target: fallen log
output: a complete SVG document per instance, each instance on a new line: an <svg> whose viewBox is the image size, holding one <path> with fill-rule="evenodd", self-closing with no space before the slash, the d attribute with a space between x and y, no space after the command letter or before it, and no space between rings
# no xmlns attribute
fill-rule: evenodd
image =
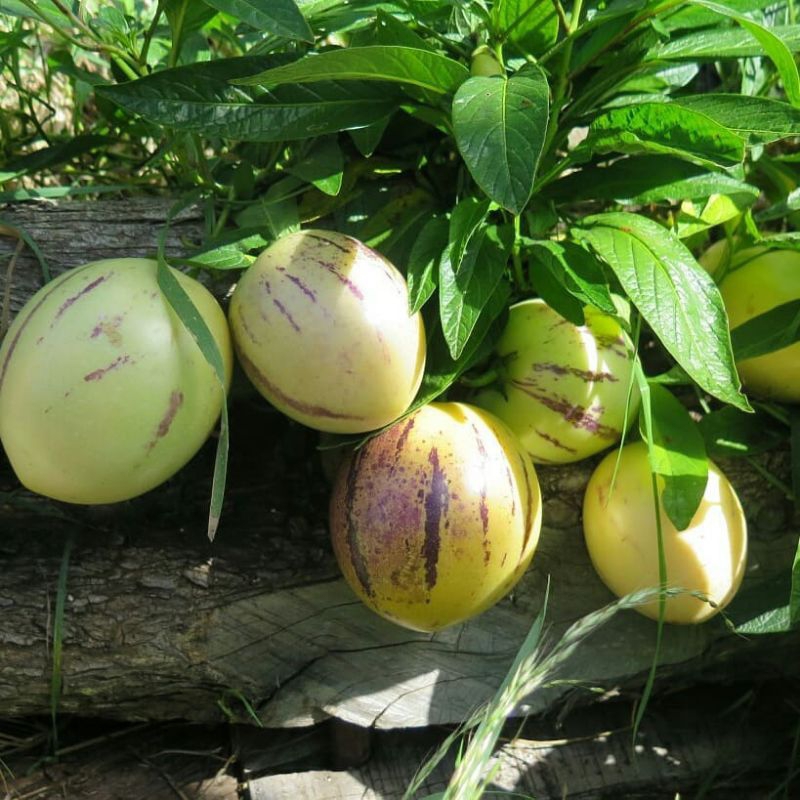
<svg viewBox="0 0 800 800"><path fill-rule="evenodd" d="M317 435L273 412L239 376L232 397L232 453L223 520L214 543L206 541L205 526L213 458L212 441L179 475L141 498L112 506L84 508L51 502L22 490L4 458L0 469L0 716L50 713L53 623L59 573L63 565L67 590L61 660L60 711L128 719L258 720L273 727L306 725L332 717L360 725L389 729L461 721L497 688L539 608L549 575L552 595L548 613L551 640L578 618L613 599L592 571L580 531L582 493L595 462L538 469L545 500L543 533L534 564L512 596L471 622L431 635L413 633L388 623L364 608L340 579L326 533L327 486L315 451ZM94 203L24 204L0 210L0 265L5 265L0 297L8 296L13 314L42 282L41 266L27 247L18 248L15 231L22 230L38 244L53 274L97 258L152 254L171 202L148 198ZM800 527L791 505L769 476L788 482L791 470L787 451L765 454L756 465L739 459L723 465L741 497L750 523L751 553L745 587L729 615L738 622L771 607L761 589L789 590L776 581L789 573ZM743 637L719 618L699 627L665 627L659 677L669 685L793 674L800 643L799 633ZM653 657L656 626L633 612L626 612L589 640L559 676L608 691L640 690ZM202 237L202 214L191 208L173 221L167 247L169 254ZM543 711L570 694L576 702L595 695L563 683L531 697L527 711Z"/></svg>

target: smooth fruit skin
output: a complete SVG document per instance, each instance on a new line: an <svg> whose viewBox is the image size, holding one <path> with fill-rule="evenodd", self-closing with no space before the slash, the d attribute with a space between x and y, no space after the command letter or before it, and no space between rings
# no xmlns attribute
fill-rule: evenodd
<svg viewBox="0 0 800 800"><path fill-rule="evenodd" d="M647 447L642 441L623 447L612 493L611 486L617 460L617 451L608 454L595 470L587 486L583 507L583 524L587 549L598 575L610 590L619 597L640 589L659 587L659 577L656 522ZM747 548L747 529L743 510L733 487L715 464L709 463L708 483L700 506L686 531L677 531L662 509L660 513L667 570L668 585L702 593L716 603L717 608L686 593L667 598L665 620L672 623L700 623L712 617L732 600L740 585L745 572ZM646 616L658 620L658 601L636 608Z"/></svg>
<svg viewBox="0 0 800 800"><path fill-rule="evenodd" d="M535 463L569 463L585 458L607 448L620 439L625 421L625 411L633 367L631 342L613 318L589 308L585 309L586 325L578 327L562 317L540 299L529 299L511 307L507 325L496 346L496 352L503 364L499 385L480 392L473 401L501 418L518 437ZM634 420L638 411L639 395L634 383L628 420Z"/></svg>
<svg viewBox="0 0 800 800"><path fill-rule="evenodd" d="M728 315L731 329L777 306L800 298L800 253L791 250L753 248L736 253L731 269L724 276L719 287ZM791 403L800 403L800 341L787 347L756 357L737 361L737 369L747 392L755 397Z"/></svg>
<svg viewBox="0 0 800 800"><path fill-rule="evenodd" d="M421 314L409 315L407 286L403 277L385 258L351 237L328 231L308 230L284 236L265 250L241 278L230 301L229 318L237 353L245 372L264 397L286 415L316 430L339 433L361 433L387 425L407 410L422 380L425 362L425 337Z"/></svg>
<svg viewBox="0 0 800 800"><path fill-rule="evenodd" d="M85 504L110 503L140 495L169 478L192 457L208 437L221 410L222 389L191 335L187 332L157 285L155 260L126 258L97 261L68 271L36 293L18 314L0 347L0 438L19 481L33 491L66 502ZM224 313L210 293L197 281L173 271L208 325L219 347L229 379L232 366L232 350Z"/></svg>
<svg viewBox="0 0 800 800"><path fill-rule="evenodd" d="M508 428L486 411L461 403L433 403L423 407L366 442L340 469L330 503L330 526L335 554L347 582L368 606L391 621L415 630L432 631L460 622L490 607L510 591L530 564L541 528L541 494L534 467Z"/></svg>

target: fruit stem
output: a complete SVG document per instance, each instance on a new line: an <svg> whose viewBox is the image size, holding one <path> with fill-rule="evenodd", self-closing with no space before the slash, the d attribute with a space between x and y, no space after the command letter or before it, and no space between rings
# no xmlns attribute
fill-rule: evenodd
<svg viewBox="0 0 800 800"><path fill-rule="evenodd" d="M470 388L482 388L490 385L498 380L500 376L499 372L496 368L491 368L483 373L473 377L461 376L459 383Z"/></svg>

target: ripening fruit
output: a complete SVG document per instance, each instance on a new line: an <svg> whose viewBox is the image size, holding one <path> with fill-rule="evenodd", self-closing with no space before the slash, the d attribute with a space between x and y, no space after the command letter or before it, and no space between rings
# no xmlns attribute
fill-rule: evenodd
<svg viewBox="0 0 800 800"><path fill-rule="evenodd" d="M529 299L511 307L507 325L496 346L495 352L501 362L499 384L479 392L473 402L500 417L519 438L535 463L565 463L580 460L603 450L620 440L625 422L625 412L633 365L633 348L627 335L613 318L591 308L585 308L586 325L578 327L562 317L540 299ZM633 420L638 412L639 396L634 383L628 420Z"/></svg>
<svg viewBox="0 0 800 800"><path fill-rule="evenodd" d="M735 328L753 318L785 303L800 299L800 251L754 247L735 252L721 281L719 287L728 315L730 328ZM792 403L800 403L800 341L786 347L760 356L737 361L736 366L748 394L760 398ZM700 260L713 275L727 252L727 241L714 244Z"/></svg>
<svg viewBox="0 0 800 800"><path fill-rule="evenodd" d="M433 403L423 407L366 442L340 469L330 503L330 526L335 554L347 582L368 606L390 620L416 630L433 631L464 620L490 607L512 589L531 561L541 528L541 496L535 469L511 432L499 420L482 410L460 403Z"/></svg>
<svg viewBox="0 0 800 800"><path fill-rule="evenodd" d="M66 272L36 293L19 313L0 347L0 437L12 466L21 482L32 491L63 501L82 504L111 503L140 495L171 477L196 453L209 435L220 413L223 393L212 368L159 289L154 260L125 258L97 261ZM197 281L172 270L213 334L230 377L232 354L225 316L213 296Z"/></svg>
<svg viewBox="0 0 800 800"><path fill-rule="evenodd" d="M608 454L594 472L587 486L583 507L583 522L586 544L593 564L601 579L614 594L621 597L636 590L659 587L657 533L647 446L642 441L623 447L616 476L617 452ZM686 531L677 531L662 509L660 513L666 563L668 585L702 593L715 603L717 608L687 593L667 598L665 620L674 623L698 623L709 619L732 600L744 577L747 549L747 534L745 517L735 490L717 466L709 462L708 483L699 508ZM658 619L658 601L637 608L643 615ZM659 478L659 492L664 488Z"/></svg>
<svg viewBox="0 0 800 800"><path fill-rule="evenodd" d="M422 380L425 361L425 337L421 314L409 315L407 286L403 277L385 258L351 237L328 231L307 230L285 236L267 248L241 278L230 302L229 319L236 349L245 372L264 397L285 414L310 427L327 432L354 433L370 431L390 423L408 408Z"/></svg>

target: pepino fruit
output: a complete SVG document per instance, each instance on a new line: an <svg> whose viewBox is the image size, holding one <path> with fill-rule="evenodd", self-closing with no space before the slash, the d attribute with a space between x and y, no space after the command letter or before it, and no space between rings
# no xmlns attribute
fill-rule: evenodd
<svg viewBox="0 0 800 800"><path fill-rule="evenodd" d="M326 432L359 433L382 427L400 416L410 406L422 379L425 361L425 337L421 314L409 315L407 286L403 277L385 258L351 237L328 231L308 230L285 236L267 248L241 278L231 299L229 318L237 353L245 372L264 397L285 414L310 427Z"/></svg>
<svg viewBox="0 0 800 800"><path fill-rule="evenodd" d="M642 441L623 447L617 467L617 452L608 454L594 472L587 486L583 508L583 524L587 548L596 571L608 588L619 597L640 589L659 586L659 571L656 520L647 447ZM699 508L686 530L677 531L662 509L660 512L668 585L702 593L714 602L714 606L687 593L669 597L666 602L665 620L674 623L699 623L709 619L732 600L744 576L747 550L747 532L744 514L735 491L725 476L713 463L709 463L708 483ZM658 601L637 608L643 615L658 619Z"/></svg>
<svg viewBox="0 0 800 800"><path fill-rule="evenodd" d="M347 582L370 608L394 622L416 630L433 631L467 619L496 603L517 583L533 557L541 526L541 496L537 477L529 458L506 426L485 411L460 403L433 403L423 407L366 442L340 469L330 503L330 526L335 554Z"/></svg>
<svg viewBox="0 0 800 800"><path fill-rule="evenodd" d="M728 261L726 240L712 245L700 261L713 275L722 263L727 262L727 269L718 286L727 311L731 330L753 318L783 304L800 299L800 253L792 250L757 247L737 250ZM736 361L737 369L747 392L756 397L792 403L800 403L800 341L781 349L755 357Z"/></svg>
<svg viewBox="0 0 800 800"><path fill-rule="evenodd" d="M615 319L590 308L585 309L586 325L578 327L562 317L539 298L512 305L507 325L496 346L496 353L501 363L499 384L480 392L473 402L501 418L519 438L535 463L565 463L580 460L603 450L620 439L625 423L625 413L633 367L633 349L629 339ZM639 396L634 384L627 420L635 419Z"/></svg>
<svg viewBox="0 0 800 800"><path fill-rule="evenodd" d="M0 347L0 437L12 466L22 483L33 491L66 502L86 504L116 502L142 494L174 475L196 452L207 438L220 412L224 393L211 367L158 288L155 260L127 258L97 261L66 272L36 293L19 313ZM225 316L213 296L198 282L174 270L175 275L211 330L230 376L232 353Z"/></svg>

